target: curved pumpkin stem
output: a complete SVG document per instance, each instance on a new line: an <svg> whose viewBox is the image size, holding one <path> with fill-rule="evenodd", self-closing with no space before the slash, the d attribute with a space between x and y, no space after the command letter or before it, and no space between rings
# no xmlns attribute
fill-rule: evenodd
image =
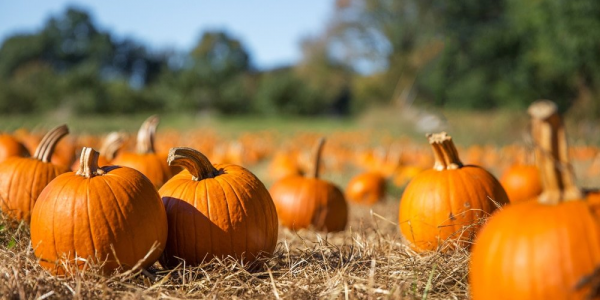
<svg viewBox="0 0 600 300"><path fill-rule="evenodd" d="M458 169L464 166L459 157L458 152L453 142L451 137L445 132L440 132L442 133L430 134L427 135L428 140L433 149L435 161L434 164L434 169L439 171L446 170Z"/></svg>
<svg viewBox="0 0 600 300"><path fill-rule="evenodd" d="M169 166L180 166L188 170L192 176L192 180L199 181L208 178L212 178L218 175L219 171L215 168L205 155L195 149L184 147L170 148L167 161Z"/></svg>
<svg viewBox="0 0 600 300"><path fill-rule="evenodd" d="M99 169L98 163L99 153L92 148L87 147L83 147L81 154L80 159L79 169L77 170L76 175L82 176L86 178L91 178L95 176L104 174L104 172L100 167Z"/></svg>
<svg viewBox="0 0 600 300"><path fill-rule="evenodd" d="M99 152L109 161L113 160L117 152L121 147L125 141L125 134L118 132L112 132L107 135L101 147Z"/></svg>
<svg viewBox="0 0 600 300"><path fill-rule="evenodd" d="M539 198L540 203L557 204L563 201L570 201L580 199L584 196L581 190L576 186L574 172L572 167L569 162L568 153L568 147L565 129L556 105L552 102L548 100L539 100L530 105L528 112L531 117L531 126L532 134L535 150L536 164L541 173L543 191Z"/></svg>
<svg viewBox="0 0 600 300"><path fill-rule="evenodd" d="M321 159L323 147L325 143L325 138L321 137L316 147L314 159L314 167L313 174L312 178L319 178L319 174Z"/></svg>
<svg viewBox="0 0 600 300"><path fill-rule="evenodd" d="M138 154L146 154L155 153L154 142L156 130L159 122L160 122L160 118L156 115L151 115L153 116L148 117L141 126L137 136L137 143L136 145Z"/></svg>
<svg viewBox="0 0 600 300"><path fill-rule="evenodd" d="M34 158L46 163L50 163L52 155L56 146L60 140L70 132L67 126L63 124L54 128L44 135L37 148L33 157Z"/></svg>

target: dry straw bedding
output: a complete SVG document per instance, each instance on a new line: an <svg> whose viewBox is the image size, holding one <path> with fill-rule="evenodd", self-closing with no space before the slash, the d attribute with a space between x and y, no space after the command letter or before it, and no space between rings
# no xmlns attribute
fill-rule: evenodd
<svg viewBox="0 0 600 300"><path fill-rule="evenodd" d="M423 256L415 255L402 240L396 223L398 202L392 200L372 207L352 206L350 224L346 232L333 234L321 234L306 230L297 232L281 229L277 249L273 257L266 259L259 266L243 266L230 259L208 262L198 267L192 268L183 265L173 270L164 270L157 263L149 270L119 273L109 276L101 276L92 265L86 272L78 272L72 277L57 278L50 275L39 266L31 248L27 225L13 224L0 217L0 294L2 299L129 299L133 298L154 299L186 299L190 298L235 299L468 299L467 273L468 253L459 251L452 254L433 253Z"/></svg>

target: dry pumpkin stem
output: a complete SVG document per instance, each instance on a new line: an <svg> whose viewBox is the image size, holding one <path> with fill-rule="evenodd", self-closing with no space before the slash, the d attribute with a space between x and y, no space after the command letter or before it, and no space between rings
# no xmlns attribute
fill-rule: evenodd
<svg viewBox="0 0 600 300"><path fill-rule="evenodd" d="M79 169L76 173L76 175L84 176L86 178L90 178L98 175L102 175L104 172L99 168L98 163L99 153L92 148L84 147L81 152Z"/></svg>
<svg viewBox="0 0 600 300"><path fill-rule="evenodd" d="M314 152L315 154L314 159L314 163L313 178L319 178L319 173L320 169L321 159L323 148L324 145L326 140L324 137L321 137L318 142L318 143Z"/></svg>
<svg viewBox="0 0 600 300"><path fill-rule="evenodd" d="M458 152L453 142L451 137L445 132L440 132L442 133L430 134L427 135L428 140L433 149L435 162L434 163L434 169L439 171L446 170L458 169L464 166L459 157Z"/></svg>
<svg viewBox="0 0 600 300"><path fill-rule="evenodd" d="M113 160L116 156L117 151L119 150L125 141L125 134L120 132L112 132L107 135L99 151L108 161Z"/></svg>
<svg viewBox="0 0 600 300"><path fill-rule="evenodd" d="M547 100L540 100L535 102L529 107L528 112L531 117L531 124L532 136L535 148L536 164L540 171L542 181L543 191L539 198L540 203L556 204L562 201L570 201L580 199L584 196L581 190L576 186L574 172L568 158L568 145L564 125L555 104Z"/></svg>
<svg viewBox="0 0 600 300"><path fill-rule="evenodd" d="M156 131L158 125L160 121L159 115L153 115L148 117L141 126L137 136L137 142L136 146L138 154L146 154L155 153L154 143Z"/></svg>
<svg viewBox="0 0 600 300"><path fill-rule="evenodd" d="M176 148L171 148L169 152L167 161L170 166L180 166L188 170L192 176L192 180L199 181L208 178L212 178L218 175L219 171L214 167L207 157L200 152L194 149L185 147L178 147Z"/></svg>
<svg viewBox="0 0 600 300"><path fill-rule="evenodd" d="M33 157L34 158L46 163L50 163L52 155L56 146L60 140L69 133L68 125L60 125L51 130L45 134L37 148Z"/></svg>

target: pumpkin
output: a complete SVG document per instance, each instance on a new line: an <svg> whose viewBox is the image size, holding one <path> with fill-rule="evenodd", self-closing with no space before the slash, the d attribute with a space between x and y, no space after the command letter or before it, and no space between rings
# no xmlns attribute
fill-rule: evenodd
<svg viewBox="0 0 600 300"><path fill-rule="evenodd" d="M139 131L137 137L136 152L121 152L112 162L113 165L127 166L135 169L139 171L143 174L158 188L171 177L171 171L168 165L167 165L165 157L156 153L154 145L154 141L156 129L160 120L158 116L154 115L146 119Z"/></svg>
<svg viewBox="0 0 600 300"><path fill-rule="evenodd" d="M276 206L279 219L282 225L291 229L296 230L312 226L315 230L329 232L341 231L345 229L348 217L348 207L343 193L336 185L330 182L319 178L319 170L322 150L326 139L321 139L318 143L314 158L314 165L312 177L294 176L285 177L274 183L270 190L272 196Z"/></svg>
<svg viewBox="0 0 600 300"><path fill-rule="evenodd" d="M483 168L473 165L463 165L451 137L444 132L428 135L428 140L433 149L435 160L433 169L423 171L414 177L407 186L401 198L399 213L399 219L400 229L405 239L409 242L412 249L419 252L431 250L440 250L444 251L456 248L468 248L473 238L480 226L481 221L494 211L497 207L508 203L508 196L496 178Z"/></svg>
<svg viewBox="0 0 600 300"><path fill-rule="evenodd" d="M538 168L534 165L520 164L515 164L507 169L500 178L500 182L505 190L511 203L516 203L531 199L538 195L542 192L541 178L540 177Z"/></svg>
<svg viewBox="0 0 600 300"><path fill-rule="evenodd" d="M265 186L255 175L241 166L229 164L213 164L201 153L192 148L171 148L168 157L168 165L179 166L185 169L165 183L159 191L167 213L169 233L165 250L160 260L161 264L166 267L173 267L180 263L180 259L185 260L186 264L194 266L216 257L220 258L229 256L245 262L255 261L261 254L268 255L273 253L277 242L278 226L276 211L272 200Z"/></svg>
<svg viewBox="0 0 600 300"><path fill-rule="evenodd" d="M131 168L114 166L98 167L98 153L91 148L83 148L79 171L62 174L56 178L42 191L32 212L31 225L31 240L35 255L40 259L40 265L55 274L69 273L71 266L83 269L87 266L80 258L102 264L103 273L110 273L116 269L146 268L151 265L159 258L166 243L167 235L167 222L165 210L158 193L150 181L139 172Z"/></svg>
<svg viewBox="0 0 600 300"><path fill-rule="evenodd" d="M9 157L17 156L26 157L30 155L30 154L26 147L16 139L16 138L9 134L0 134L0 163L4 161Z"/></svg>
<svg viewBox="0 0 600 300"><path fill-rule="evenodd" d="M37 198L47 184L57 176L61 174L70 171L68 167L51 163L51 158L57 143L63 137L69 133L67 125L63 125L55 128L47 133L43 138L35 152L33 157L11 157L0 164L0 206L3 212L10 217L16 220L24 220L29 223L31 211Z"/></svg>
<svg viewBox="0 0 600 300"><path fill-rule="evenodd" d="M491 217L475 241L470 263L470 279L472 298L477 300L511 299L515 300L536 299L597 299L592 294L592 280L588 280L600 265L600 222L588 203L589 197L575 186L572 170L567 159L567 147L564 127L554 103L547 101L537 101L530 106L529 113L532 118L531 126L536 150L536 163L541 172L543 192L532 201L514 204L506 207Z"/></svg>
<svg viewBox="0 0 600 300"><path fill-rule="evenodd" d="M385 197L386 185L386 180L380 172L374 172L373 171L359 174L352 178L347 185L345 192L346 197L349 201L360 204L372 205L380 201Z"/></svg>
<svg viewBox="0 0 600 300"><path fill-rule="evenodd" d="M104 166L111 165L112 160L116 157L117 152L121 149L125 141L125 134L120 132L110 132L104 139L99 151L98 166ZM71 168L72 170L77 171L80 165L80 160L76 160L73 164Z"/></svg>

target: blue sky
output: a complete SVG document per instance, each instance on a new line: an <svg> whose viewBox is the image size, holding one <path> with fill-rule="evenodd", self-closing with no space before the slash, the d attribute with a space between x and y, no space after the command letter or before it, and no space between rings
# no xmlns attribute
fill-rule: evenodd
<svg viewBox="0 0 600 300"><path fill-rule="evenodd" d="M237 1L229 0L167 1L117 0L92 1L88 0L71 1L65 0L31 0L17 1L0 1L0 41L17 32L32 32L41 28L49 17L64 12L69 5L85 9L90 12L97 26L102 29L109 30L118 37L131 37L147 45L153 49L172 49L189 50L199 39L201 32L213 29L223 29L242 41L251 55L255 66L263 69L296 62L301 56L299 42L303 37L316 35L323 31L333 10L334 0L304 0L300 1L282 0L251 0Z"/></svg>

